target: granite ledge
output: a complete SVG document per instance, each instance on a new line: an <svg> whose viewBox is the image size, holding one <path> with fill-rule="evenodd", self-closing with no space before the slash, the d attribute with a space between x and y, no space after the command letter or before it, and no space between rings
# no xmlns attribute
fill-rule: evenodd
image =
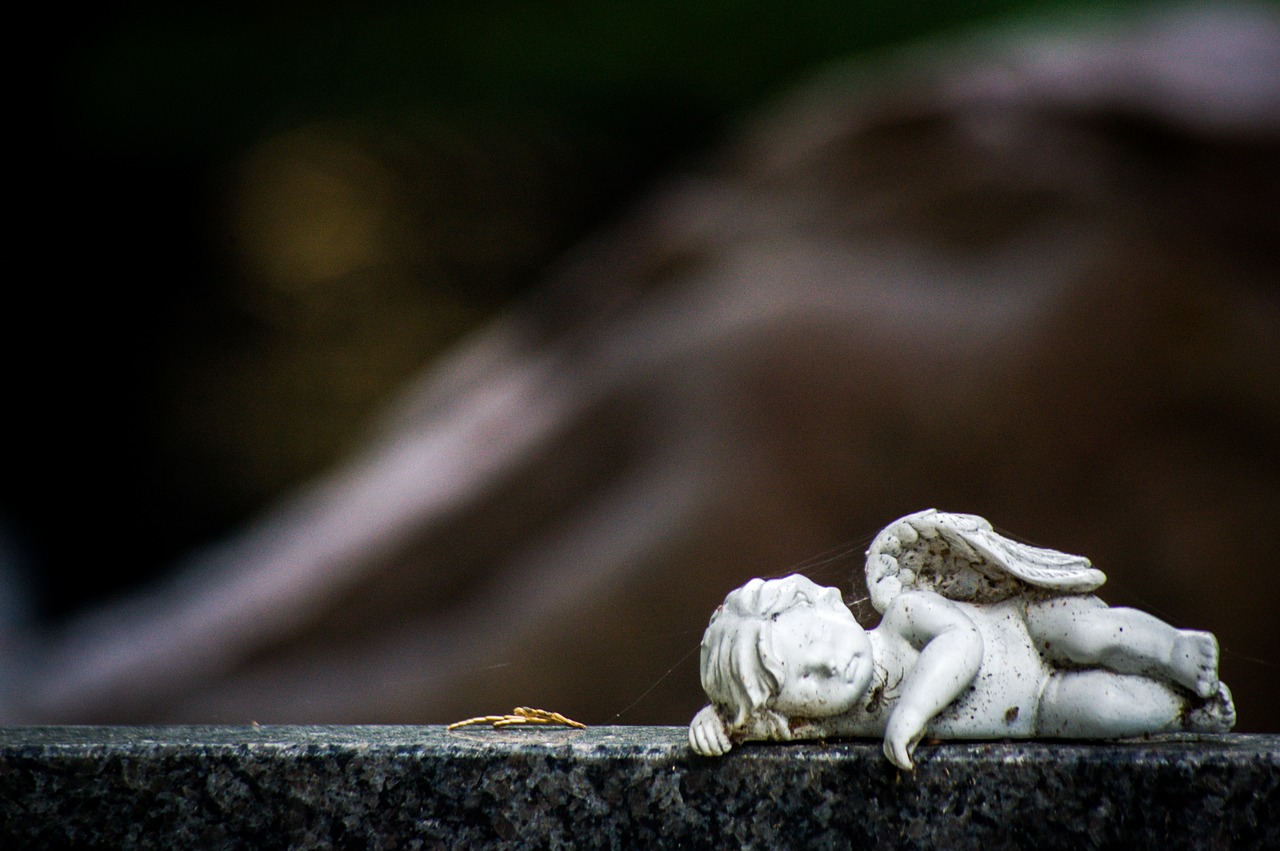
<svg viewBox="0 0 1280 851"><path fill-rule="evenodd" d="M884 760L877 742L747 745L720 759L703 759L689 752L684 727L597 727L584 730L470 728L451 732L436 726L171 726L163 727L0 727L0 847L223 848L685 847L1128 848L1280 847L1280 735L1182 735L1103 743L994 742L923 745L914 774L901 773Z"/></svg>

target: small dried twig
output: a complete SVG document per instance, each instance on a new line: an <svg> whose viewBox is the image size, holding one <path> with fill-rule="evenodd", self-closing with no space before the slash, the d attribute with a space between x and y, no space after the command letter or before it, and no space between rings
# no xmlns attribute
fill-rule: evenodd
<svg viewBox="0 0 1280 851"><path fill-rule="evenodd" d="M540 725L559 725L574 728L585 729L587 725L568 718L560 713L528 707L516 707L510 715L500 715L480 716L449 724L446 729L452 730L467 726L490 724L495 728L503 728L511 726Z"/></svg>

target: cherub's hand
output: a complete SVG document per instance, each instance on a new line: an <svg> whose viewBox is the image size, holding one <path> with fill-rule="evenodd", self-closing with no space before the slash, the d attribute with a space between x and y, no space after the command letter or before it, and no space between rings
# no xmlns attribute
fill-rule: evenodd
<svg viewBox="0 0 1280 851"><path fill-rule="evenodd" d="M893 764L904 771L914 771L912 756L916 746L923 736L925 725L922 719L918 719L908 712L896 711L891 714L888 722L884 742L884 753Z"/></svg>
<svg viewBox="0 0 1280 851"><path fill-rule="evenodd" d="M689 742L695 753L704 756L719 756L728 752L732 746L725 726L714 706L708 705L698 712L690 724L689 733Z"/></svg>

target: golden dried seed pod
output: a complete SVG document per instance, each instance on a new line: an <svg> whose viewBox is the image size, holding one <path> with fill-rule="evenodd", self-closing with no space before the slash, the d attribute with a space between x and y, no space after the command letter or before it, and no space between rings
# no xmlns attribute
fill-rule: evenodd
<svg viewBox="0 0 1280 851"><path fill-rule="evenodd" d="M528 707L516 707L510 715L494 716L479 716L450 724L445 729L452 730L467 726L489 723L496 728L533 724L557 724L578 729L585 729L587 725L568 718L560 713Z"/></svg>

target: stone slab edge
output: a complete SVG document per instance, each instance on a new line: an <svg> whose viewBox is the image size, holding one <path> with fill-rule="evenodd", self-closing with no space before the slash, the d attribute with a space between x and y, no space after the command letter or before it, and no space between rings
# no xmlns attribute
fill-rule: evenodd
<svg viewBox="0 0 1280 851"><path fill-rule="evenodd" d="M1002 742L922 744L912 775L891 767L874 741L747 745L720 759L693 756L680 727L596 727L583 730L470 728L451 732L439 726L171 726L163 727L0 727L0 847L256 848L663 847L1133 848L1280 847L1280 735L1182 735L1103 743Z"/></svg>

